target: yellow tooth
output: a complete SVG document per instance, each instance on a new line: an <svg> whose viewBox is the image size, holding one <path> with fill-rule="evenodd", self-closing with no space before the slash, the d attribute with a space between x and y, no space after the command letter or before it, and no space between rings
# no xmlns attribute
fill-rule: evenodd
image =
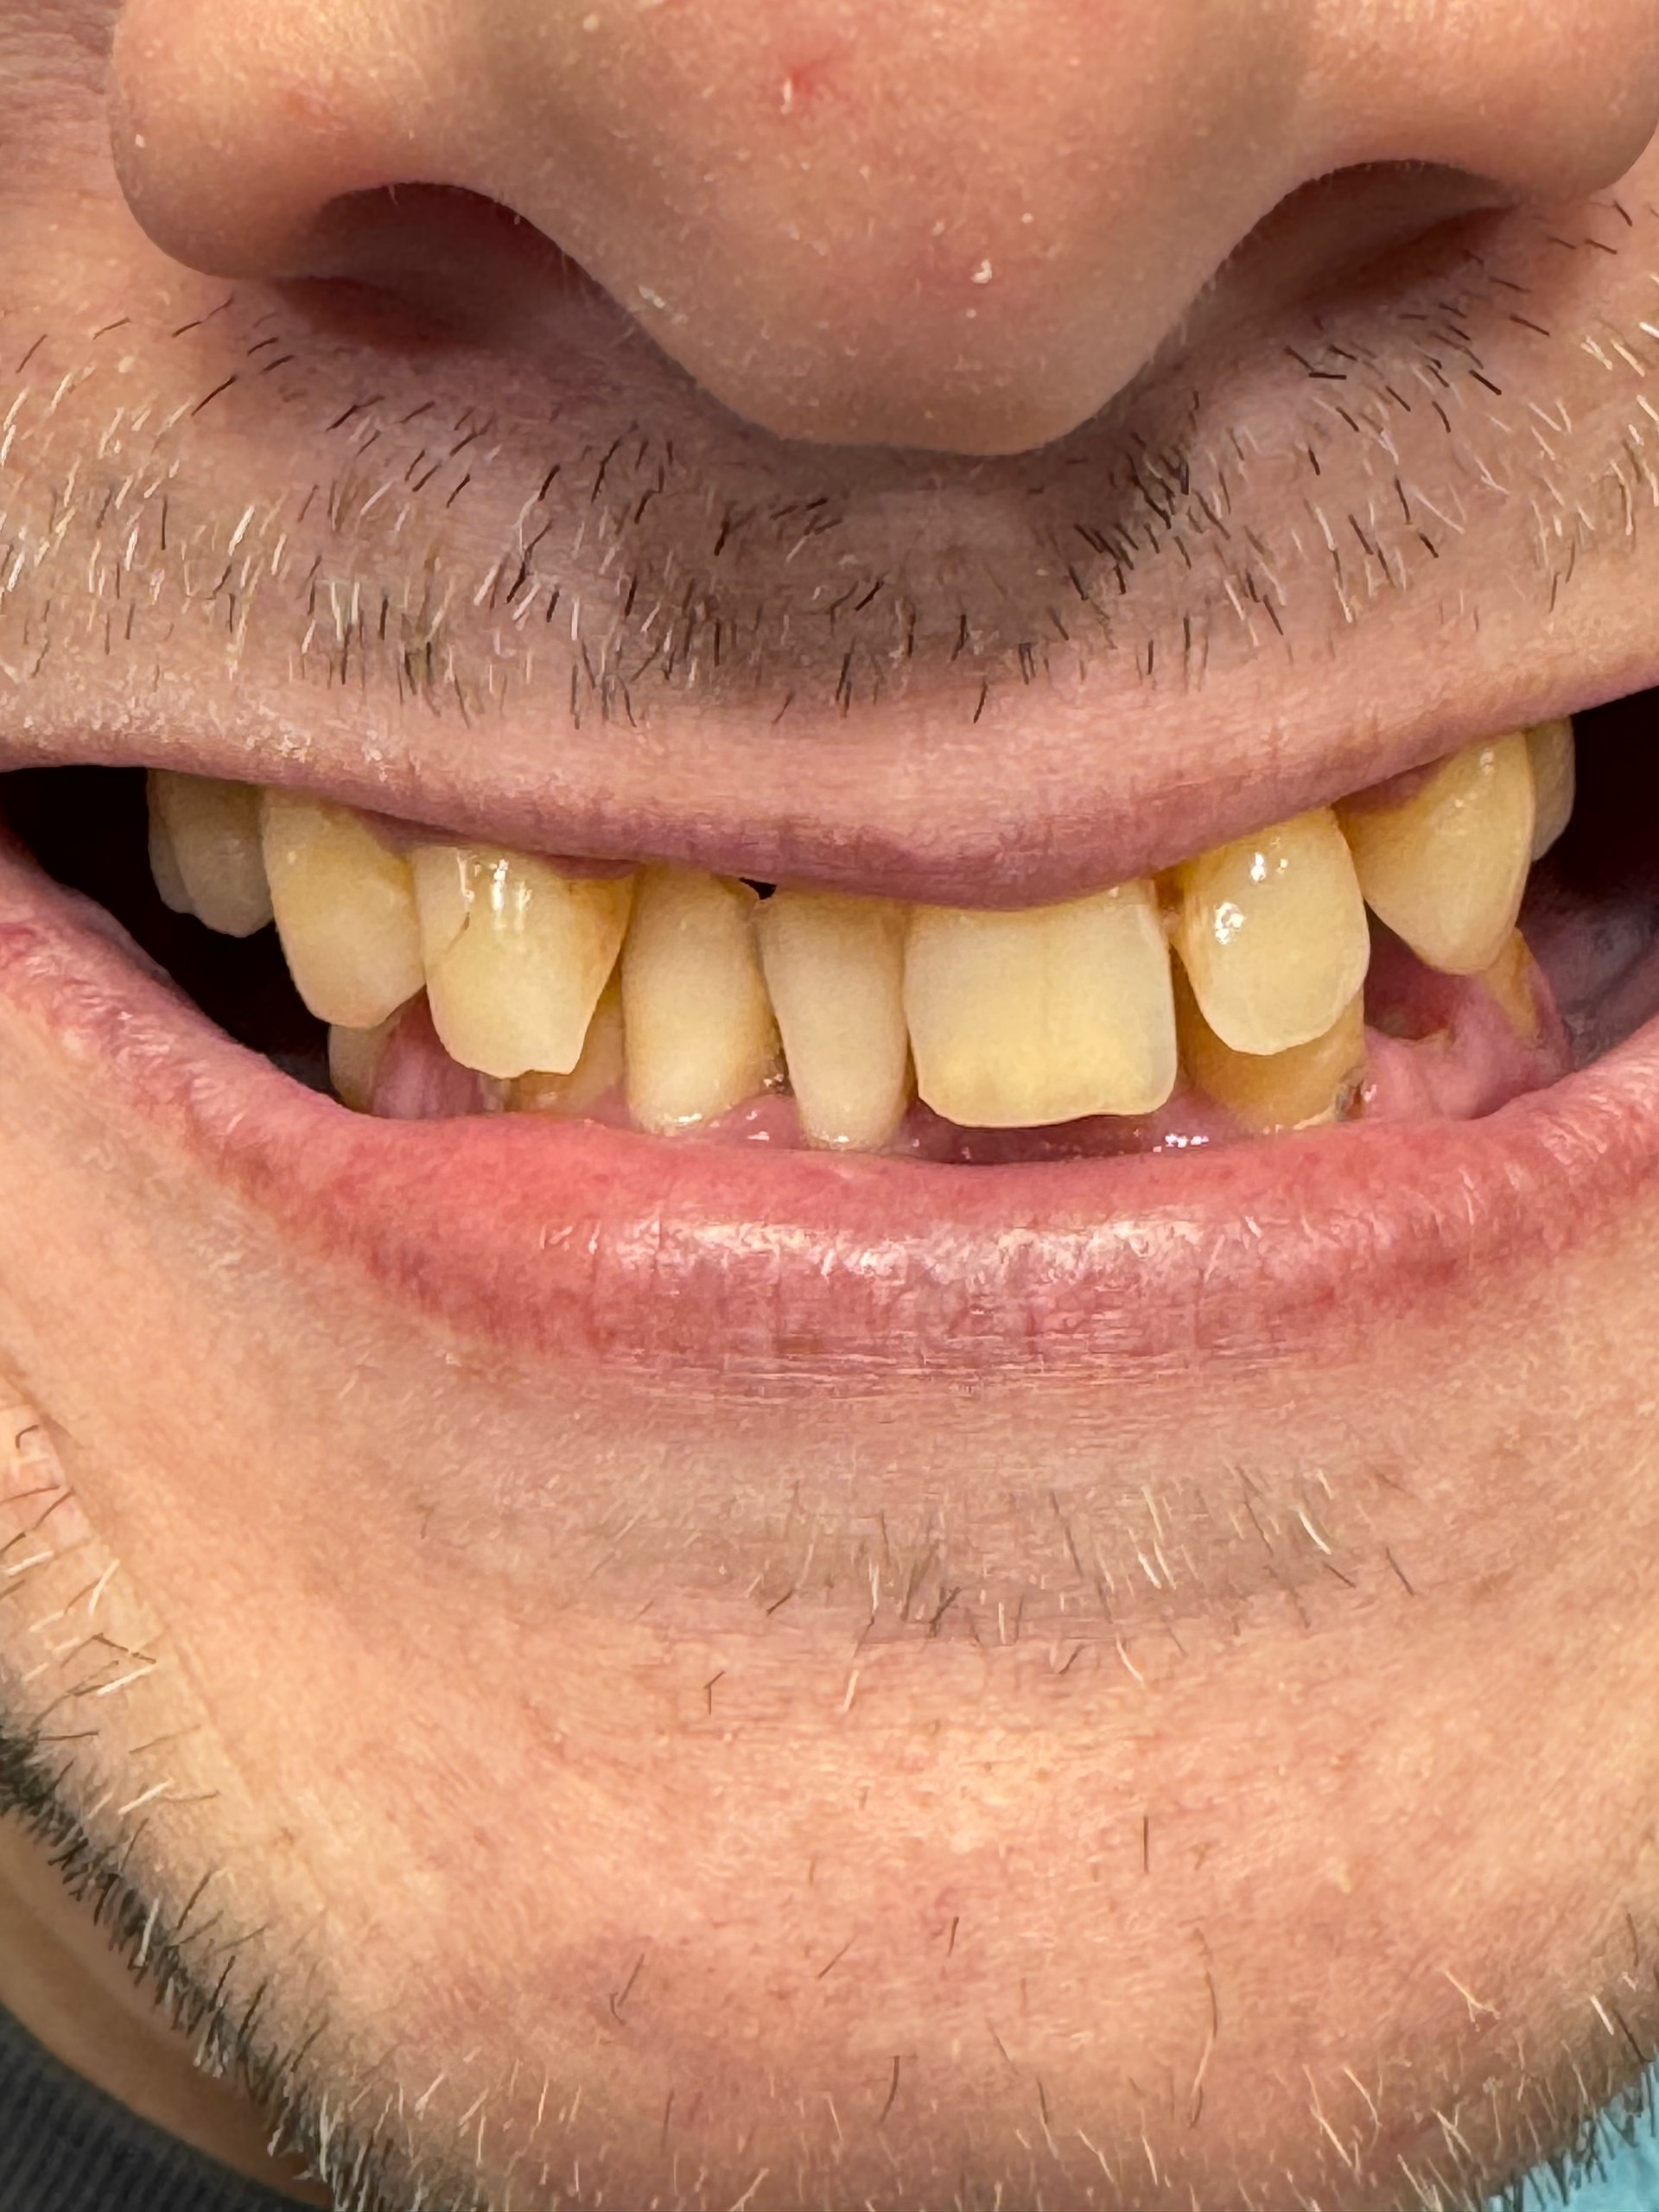
<svg viewBox="0 0 1659 2212"><path fill-rule="evenodd" d="M397 1009L382 1022L368 1028L353 1028L336 1024L329 1026L327 1039L327 1063L331 1083L340 1101L356 1112L365 1113L370 1110L374 1080L381 1052L395 1024Z"/></svg>
<svg viewBox="0 0 1659 2212"><path fill-rule="evenodd" d="M517 1077L531 1070L565 1074L575 1068L595 1005L613 966L626 925L634 880L569 876L538 858L481 848L432 845L417 849L412 858L429 1001L435 1027L448 1054L461 1064L496 1077Z"/></svg>
<svg viewBox="0 0 1659 2212"><path fill-rule="evenodd" d="M1235 1052L1275 1055L1325 1035L1361 988L1369 963L1369 931L1353 865L1332 813L1320 809L1205 853L1176 871L1179 901L1173 934L1195 997L1209 1026Z"/></svg>
<svg viewBox="0 0 1659 2212"><path fill-rule="evenodd" d="M510 1084L505 1110L570 1118L582 1116L601 1096L621 1086L625 1071L625 1034L619 978L613 973L598 1000L576 1066L568 1074L534 1070Z"/></svg>
<svg viewBox="0 0 1659 2212"><path fill-rule="evenodd" d="M1535 792L1535 824L1529 858L1535 861L1549 849L1565 830L1572 815L1575 794L1575 750L1573 726L1570 717L1532 726L1525 733Z"/></svg>
<svg viewBox="0 0 1659 2212"><path fill-rule="evenodd" d="M1398 806L1344 809L1342 819L1365 899L1374 912L1431 967L1452 974L1477 973L1492 964L1515 925L1529 865L1535 824L1534 787L1526 736L1517 732L1470 746L1442 764L1412 798Z"/></svg>
<svg viewBox="0 0 1659 2212"><path fill-rule="evenodd" d="M766 1085L779 1071L779 1040L763 978L752 918L758 895L741 881L662 867L642 874L620 968L626 1033L627 1101L639 1125L660 1134L689 1128L721 1115Z"/></svg>
<svg viewBox="0 0 1659 2212"><path fill-rule="evenodd" d="M936 1112L966 1127L1034 1127L1096 1114L1135 1115L1153 1111L1169 1096L1178 1071L1169 959L1152 885L1140 880L1084 898L1037 909L997 912L918 906L912 910L906 944L905 1002L920 1096Z"/></svg>
<svg viewBox="0 0 1659 2212"><path fill-rule="evenodd" d="M1539 974L1522 931L1516 929L1510 936L1494 963L1482 973L1481 980L1505 1015L1516 1036L1535 1047L1541 1041L1543 1026L1538 998Z"/></svg>
<svg viewBox="0 0 1659 2212"><path fill-rule="evenodd" d="M170 830L157 801L156 772L150 772L147 779L148 848L149 865L157 894L167 907L178 914L194 915L194 906L177 861Z"/></svg>
<svg viewBox="0 0 1659 2212"><path fill-rule="evenodd" d="M781 888L759 907L756 922L766 982L775 1011L803 1132L810 1142L828 1147L874 1149L889 1139L904 1115L909 1095L908 1045L903 995L905 912L895 901Z"/></svg>
<svg viewBox="0 0 1659 2212"><path fill-rule="evenodd" d="M264 865L279 935L295 986L311 1012L323 1021L356 1029L372 1028L422 987L423 971L412 883L408 863L378 841L349 809L269 789L264 795L262 822Z"/></svg>
<svg viewBox="0 0 1659 2212"><path fill-rule="evenodd" d="M1177 976L1176 1001L1181 1062L1192 1081L1249 1131L1262 1135L1338 1120L1348 1107L1365 1066L1363 994L1353 997L1325 1033L1308 1042L1268 1056L1239 1052L1226 1046L1205 1020L1185 976Z"/></svg>
<svg viewBox="0 0 1659 2212"><path fill-rule="evenodd" d="M156 827L163 827L188 905L175 910L193 912L213 931L238 938L249 937L270 921L272 912L261 844L259 791L255 785L152 769L148 778L154 868Z"/></svg>

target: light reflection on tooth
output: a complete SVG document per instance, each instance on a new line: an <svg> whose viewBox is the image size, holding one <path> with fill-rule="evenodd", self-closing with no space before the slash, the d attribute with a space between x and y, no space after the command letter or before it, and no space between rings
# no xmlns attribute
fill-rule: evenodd
<svg viewBox="0 0 1659 2212"><path fill-rule="evenodd" d="M689 1128L731 1109L773 1080L779 1064L779 1039L764 982L752 918L758 897L750 887L733 880L666 867L642 872L621 962L621 987L626 1040L626 1096L639 1126L660 1134Z"/></svg>
<svg viewBox="0 0 1659 2212"><path fill-rule="evenodd" d="M1429 966L1452 974L1476 973L1496 961L1516 923L1530 861L1535 810L1527 738L1519 731L1470 746L1443 763L1409 800L1391 807L1348 806L1340 815L1365 899L1374 912Z"/></svg>
<svg viewBox="0 0 1659 2212"><path fill-rule="evenodd" d="M261 843L259 791L256 785L153 769L147 779L154 871L157 825L164 827L180 885L188 903L175 910L194 912L209 929L237 938L250 936L270 921L272 913Z"/></svg>
<svg viewBox="0 0 1659 2212"><path fill-rule="evenodd" d="M1198 1003L1211 1029L1234 1052L1274 1055L1324 1035L1361 988L1369 963L1369 931L1353 865L1332 813L1319 809L1202 855L1175 871L1180 898L1173 936Z"/></svg>
<svg viewBox="0 0 1659 2212"><path fill-rule="evenodd" d="M372 1028L422 987L423 972L412 883L408 863L381 843L349 809L270 789L264 794L262 844L272 906L287 963L300 996L318 1020L354 1029Z"/></svg>
<svg viewBox="0 0 1659 2212"><path fill-rule="evenodd" d="M1575 747L1573 723L1569 717L1530 727L1525 733L1535 792L1535 824L1529 857L1535 861L1549 850L1567 826L1573 811L1575 794Z"/></svg>
<svg viewBox="0 0 1659 2212"><path fill-rule="evenodd" d="M1177 1069L1169 957L1152 885L1139 880L1089 897L1037 909L998 912L917 906L912 911L906 942L905 1001L920 1096L937 1113L965 1127L1041 1126L1098 1114L1132 1115L1153 1111L1171 1095Z"/></svg>
<svg viewBox="0 0 1659 2212"><path fill-rule="evenodd" d="M476 847L424 846L411 855L432 1022L448 1053L461 1064L496 1077L516 1077L533 1070L563 1075L576 1067L593 1013L620 948L633 893L633 879L567 876L540 858Z"/></svg>
<svg viewBox="0 0 1659 2212"><path fill-rule="evenodd" d="M626 1063L625 1033L619 977L613 973L596 1004L577 1065L569 1074L532 1070L510 1084L505 1106L506 1111L572 1118L582 1116L602 1097L623 1085Z"/></svg>
<svg viewBox="0 0 1659 2212"><path fill-rule="evenodd" d="M908 1042L903 996L905 911L894 901L781 887L758 908L756 923L766 981L779 1029L803 1134L812 1143L828 1147L876 1149L893 1134L906 1110L909 1092Z"/></svg>
<svg viewBox="0 0 1659 2212"><path fill-rule="evenodd" d="M1256 1135L1291 1130L1338 1119L1346 1111L1365 1069L1363 995L1357 995L1325 1033L1306 1043L1268 1056L1239 1052L1226 1046L1205 1020L1184 974L1175 980L1181 1064L1196 1087L1233 1116L1241 1127Z"/></svg>

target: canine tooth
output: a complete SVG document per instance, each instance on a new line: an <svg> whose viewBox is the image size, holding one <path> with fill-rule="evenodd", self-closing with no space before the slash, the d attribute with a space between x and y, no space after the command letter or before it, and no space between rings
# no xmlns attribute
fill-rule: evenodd
<svg viewBox="0 0 1659 2212"><path fill-rule="evenodd" d="M327 1063L331 1083L340 1102L358 1113L370 1112L374 1080L381 1052L401 1009L396 1009L383 1021L369 1028L353 1028L337 1024L329 1026L327 1039Z"/></svg>
<svg viewBox="0 0 1659 2212"><path fill-rule="evenodd" d="M1572 815L1575 794L1575 747L1573 721L1568 717L1533 726L1525 732L1535 791L1535 824L1529 857L1535 861L1550 849L1567 827Z"/></svg>
<svg viewBox="0 0 1659 2212"><path fill-rule="evenodd" d="M619 979L613 972L597 1001L576 1065L569 1074L532 1070L510 1084L505 1110L569 1117L581 1116L602 1096L622 1086L625 1070L625 1033Z"/></svg>
<svg viewBox="0 0 1659 2212"><path fill-rule="evenodd" d="M908 1044L904 1001L905 910L893 901L804 890L780 889L760 905L755 918L765 978L782 1038L787 1068L804 1133L810 1142L830 1147L874 1149L890 1138L905 1112L909 1093Z"/></svg>
<svg viewBox="0 0 1659 2212"><path fill-rule="evenodd" d="M655 868L642 873L621 962L621 992L626 1032L627 1103L637 1123L658 1134L688 1128L724 1113L766 1085L779 1070L779 1039L764 982L753 921L758 894L737 880L669 868Z"/></svg>
<svg viewBox="0 0 1659 2212"><path fill-rule="evenodd" d="M1225 1045L1204 1019L1185 976L1177 977L1176 1001L1181 1061L1192 1081L1250 1133L1264 1135L1336 1120L1344 1109L1366 1064L1363 994L1357 994L1323 1035L1269 1056L1240 1052Z"/></svg>
<svg viewBox="0 0 1659 2212"><path fill-rule="evenodd" d="M1413 797L1395 807L1344 809L1342 820L1365 899L1374 912L1429 966L1454 975L1478 972L1496 961L1516 921L1530 859L1535 826L1534 786L1527 737L1517 732L1469 746L1443 763Z"/></svg>
<svg viewBox="0 0 1659 2212"><path fill-rule="evenodd" d="M1150 1112L1166 1101L1178 1068L1169 957L1152 883L1137 880L1091 896L1035 909L996 912L919 906L912 910L906 940L904 995L919 1094L937 1113L968 1127L1034 1127L1096 1114L1132 1115Z"/></svg>
<svg viewBox="0 0 1659 2212"><path fill-rule="evenodd" d="M1265 1056L1277 1054L1324 1036L1362 987L1369 961L1369 931L1355 869L1332 813L1319 809L1205 853L1176 871L1180 897L1173 935L1197 1002L1211 1028L1234 1052Z"/></svg>
<svg viewBox="0 0 1659 2212"><path fill-rule="evenodd" d="M566 1075L576 1066L596 1002L616 962L632 897L633 878L571 877L537 857L475 847L425 846L411 855L429 1001L435 1027L448 1053L461 1064L496 1077L517 1077L532 1070Z"/></svg>
<svg viewBox="0 0 1659 2212"><path fill-rule="evenodd" d="M238 938L250 936L271 920L272 912L261 844L259 789L247 784L153 769L148 777L153 868L156 825L163 826L188 906L175 910L193 912L211 929Z"/></svg>
<svg viewBox="0 0 1659 2212"><path fill-rule="evenodd" d="M412 882L408 863L381 843L348 808L267 789L262 810L262 848L277 929L296 989L314 1014L325 1022L357 1029L372 1028L422 987L423 971Z"/></svg>

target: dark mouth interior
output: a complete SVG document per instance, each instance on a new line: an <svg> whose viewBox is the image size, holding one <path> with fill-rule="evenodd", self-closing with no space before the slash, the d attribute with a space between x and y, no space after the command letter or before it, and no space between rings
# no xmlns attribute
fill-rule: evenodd
<svg viewBox="0 0 1659 2212"><path fill-rule="evenodd" d="M1659 688L1630 695L1573 717L1578 747L1578 788L1573 816L1563 836L1533 871L1520 920L1522 931L1553 988L1579 1067L1594 1061L1659 1013Z"/></svg>
<svg viewBox="0 0 1659 2212"><path fill-rule="evenodd" d="M165 906L156 889L149 862L145 772L142 768L68 767L16 771L0 779L0 815L49 876L105 906L217 1026L310 1088L328 1091L326 1027L306 1009L290 979L274 925L239 941L217 933Z"/></svg>
<svg viewBox="0 0 1659 2212"><path fill-rule="evenodd" d="M1578 1066L1599 1058L1659 1011L1659 689L1630 696L1577 716L1579 799L1567 832L1534 871L1521 921L1524 935L1553 987ZM149 874L143 770L69 766L15 771L0 778L0 816L49 876L104 906L218 1027L309 1088L327 1091L327 1032L296 993L272 926L243 941L218 935L162 905Z"/></svg>

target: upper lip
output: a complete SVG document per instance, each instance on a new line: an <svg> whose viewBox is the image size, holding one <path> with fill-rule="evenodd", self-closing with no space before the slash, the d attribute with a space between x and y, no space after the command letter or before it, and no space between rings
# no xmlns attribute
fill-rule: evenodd
<svg viewBox="0 0 1659 2212"><path fill-rule="evenodd" d="M608 365L602 401L578 389L549 424L548 378L512 357L391 358L322 340L265 295L234 296L185 336L130 321L62 397L48 340L9 437L10 587L0 610L0 659L16 682L2 760L141 761L304 787L438 829L549 853L671 859L744 874L970 905L1040 903L1127 878L1440 755L1469 739L1643 688L1659 676L1649 602L1659 577L1640 402L1659 344L1643 330L1643 238L1623 208L1593 204L1552 226L1526 215L1477 218L1425 243L1414 271L1170 356L1100 422L1045 454L991 463L789 448L734 424L609 327L575 329L569 360ZM670 677L650 658L649 606L695 614ZM529 620L512 622L541 563L548 581ZM556 582L581 635L545 620Z"/></svg>

